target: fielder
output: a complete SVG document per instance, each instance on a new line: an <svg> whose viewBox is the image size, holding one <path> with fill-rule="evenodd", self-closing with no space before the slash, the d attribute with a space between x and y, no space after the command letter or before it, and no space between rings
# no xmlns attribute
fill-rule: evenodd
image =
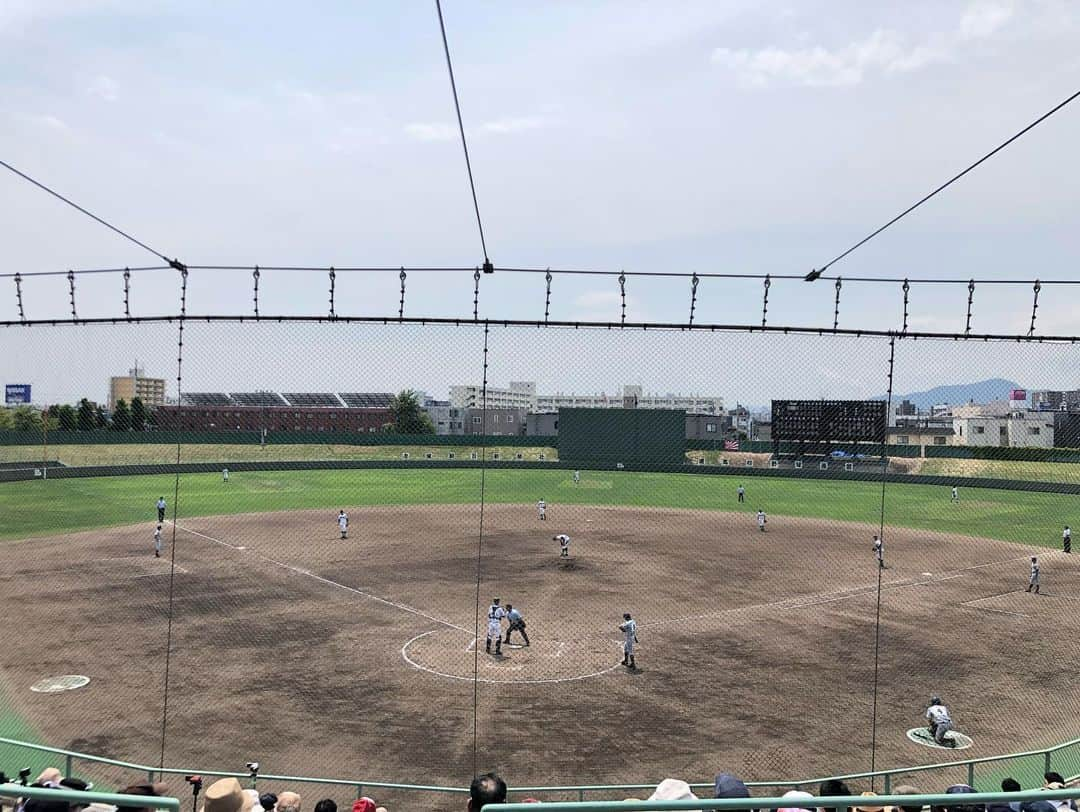
<svg viewBox="0 0 1080 812"><path fill-rule="evenodd" d="M740 484L737 489L737 500L740 504L745 502L745 488Z"/></svg>
<svg viewBox="0 0 1080 812"><path fill-rule="evenodd" d="M348 517L344 510L340 510L337 520L341 539L346 539L349 521Z"/></svg>
<svg viewBox="0 0 1080 812"><path fill-rule="evenodd" d="M1035 594L1039 594L1040 586L1039 579L1040 569L1036 556L1031 557L1029 584L1026 590L1028 592L1034 592Z"/></svg>
<svg viewBox="0 0 1080 812"><path fill-rule="evenodd" d="M540 499L537 504L537 507L539 520L546 520L546 503L544 499Z"/></svg>
<svg viewBox="0 0 1080 812"><path fill-rule="evenodd" d="M636 666L634 651L634 644L638 642L636 632L637 624L632 618L630 613L624 613L623 617L624 621L618 628L623 632L624 636L623 650L624 656L621 664L635 670Z"/></svg>
<svg viewBox="0 0 1080 812"><path fill-rule="evenodd" d="M223 481L224 483L228 483L229 479L229 472L227 468L223 468L222 473Z"/></svg>
<svg viewBox="0 0 1080 812"><path fill-rule="evenodd" d="M156 504L158 519L158 523L164 522L165 518L166 502L163 496L159 498Z"/></svg>
<svg viewBox="0 0 1080 812"><path fill-rule="evenodd" d="M765 512L759 509L756 514L757 522L758 527L760 532L765 532L765 526L767 521Z"/></svg>
<svg viewBox="0 0 1080 812"><path fill-rule="evenodd" d="M508 603L506 609L509 626L506 633L505 643L509 645L511 642L511 632L515 631L519 631L524 641L526 647L530 645L528 636L525 630L526 624L520 611Z"/></svg>
<svg viewBox="0 0 1080 812"><path fill-rule="evenodd" d="M883 540L875 534L873 544L873 549L878 562L879 569L885 569L886 567L884 563L883 550Z"/></svg>
<svg viewBox="0 0 1080 812"><path fill-rule="evenodd" d="M958 502L958 488L954 485L951 490L951 502L955 503Z"/></svg>
<svg viewBox="0 0 1080 812"><path fill-rule="evenodd" d="M569 557L569 547L571 539L567 534L560 534L553 536L553 540L559 541L560 546L560 558L565 558Z"/></svg>
<svg viewBox="0 0 1080 812"><path fill-rule="evenodd" d="M154 533L154 539L155 557L160 557L162 545L162 524L157 524Z"/></svg>
<svg viewBox="0 0 1080 812"><path fill-rule="evenodd" d="M947 708L942 703L940 697L934 695L925 716L928 722L928 730L932 735L936 743L941 746L956 747L956 741L950 737L946 738L946 734L954 727Z"/></svg>
<svg viewBox="0 0 1080 812"><path fill-rule="evenodd" d="M573 476L573 481L575 485L580 484L580 471L575 469Z"/></svg>
<svg viewBox="0 0 1080 812"><path fill-rule="evenodd" d="M501 656L501 649L502 637L501 622L506 616L505 610L501 607L499 598L493 598L492 603L489 607L487 618L488 622L485 647L486 653L491 654L491 648L493 639L495 643L495 656Z"/></svg>
<svg viewBox="0 0 1080 812"><path fill-rule="evenodd" d="M1063 552L1071 554L1071 530L1069 526L1065 526L1063 532Z"/></svg>

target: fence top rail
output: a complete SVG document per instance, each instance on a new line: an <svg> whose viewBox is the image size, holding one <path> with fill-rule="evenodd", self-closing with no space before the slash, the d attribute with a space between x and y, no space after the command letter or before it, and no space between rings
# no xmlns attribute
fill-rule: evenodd
<svg viewBox="0 0 1080 812"><path fill-rule="evenodd" d="M678 810L750 810L796 808L796 804L808 802L795 798L753 798L648 801L544 802L546 812L635 812L672 812ZM1066 800L1080 798L1080 786L1058 790L1031 790L1012 793L998 792L989 793L902 795L881 795L871 798L874 806L935 806L956 805L961 798L965 806L995 803ZM813 809L832 808L842 812L870 802L869 798L862 796L824 796L813 798ZM499 812L531 812L534 808L533 804L514 803L510 804L484 805L484 809L498 808Z"/></svg>
<svg viewBox="0 0 1080 812"><path fill-rule="evenodd" d="M51 801L61 801L81 805L96 803L122 807L153 808L175 812L180 811L180 800L172 797L122 794L78 791L65 788L31 787L15 783L0 784L0 797L19 798L33 798Z"/></svg>

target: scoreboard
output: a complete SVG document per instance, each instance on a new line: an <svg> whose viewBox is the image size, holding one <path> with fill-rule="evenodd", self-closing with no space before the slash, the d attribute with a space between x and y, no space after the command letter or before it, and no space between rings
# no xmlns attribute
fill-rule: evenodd
<svg viewBox="0 0 1080 812"><path fill-rule="evenodd" d="M835 400L773 400L772 405L772 437L774 441L823 444L861 442L885 443L887 421L887 405L885 401Z"/></svg>

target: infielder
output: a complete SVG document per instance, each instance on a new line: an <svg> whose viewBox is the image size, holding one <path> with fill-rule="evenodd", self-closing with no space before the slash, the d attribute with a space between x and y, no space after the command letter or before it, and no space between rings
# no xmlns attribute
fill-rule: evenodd
<svg viewBox="0 0 1080 812"><path fill-rule="evenodd" d="M947 708L942 703L940 697L934 696L926 713L926 718L929 723L928 730L933 736L936 743L942 746L955 747L957 742L952 738L946 738L946 733L952 730L953 724Z"/></svg>
<svg viewBox="0 0 1080 812"><path fill-rule="evenodd" d="M544 499L540 499L537 504L537 507L539 520L546 520L546 503Z"/></svg>
<svg viewBox="0 0 1080 812"><path fill-rule="evenodd" d="M159 523L165 522L166 502L163 496L159 498L156 504L158 520Z"/></svg>
<svg viewBox="0 0 1080 812"><path fill-rule="evenodd" d="M623 646L624 656L621 664L635 670L636 666L634 651L634 644L638 642L636 634L637 623L632 618L630 613L624 613L623 617L624 622L617 627L624 633L624 641Z"/></svg>
<svg viewBox="0 0 1080 812"><path fill-rule="evenodd" d="M488 622L485 647L486 653L490 654L492 642L494 639L495 647L495 655L501 656L501 648L502 638L501 623L506 614L505 610L501 607L499 598L493 598L492 603L489 607L487 616Z"/></svg>
<svg viewBox="0 0 1080 812"><path fill-rule="evenodd" d="M1038 594L1040 589L1039 577L1040 569L1036 556L1031 557L1029 584L1026 591Z"/></svg>
<svg viewBox="0 0 1080 812"><path fill-rule="evenodd" d="M344 510L340 510L337 520L341 539L347 539L347 532L349 521L348 517Z"/></svg>
<svg viewBox="0 0 1080 812"><path fill-rule="evenodd" d="M227 468L223 468L222 472L223 482L226 483L229 481L229 472Z"/></svg>
<svg viewBox="0 0 1080 812"><path fill-rule="evenodd" d="M526 624L520 611L508 603L506 609L509 626L506 633L505 643L509 645L511 642L511 632L515 631L519 631L524 641L526 647L530 645L528 636L525 630Z"/></svg>
<svg viewBox="0 0 1080 812"><path fill-rule="evenodd" d="M162 546L162 524L157 524L154 533L154 539L155 557L160 557L160 554Z"/></svg>
<svg viewBox="0 0 1080 812"><path fill-rule="evenodd" d="M745 502L745 488L740 484L737 489L737 500L740 504Z"/></svg>
<svg viewBox="0 0 1080 812"><path fill-rule="evenodd" d="M885 569L886 567L884 563L883 550L883 540L875 534L873 542L873 549L879 565L879 569Z"/></svg>
<svg viewBox="0 0 1080 812"><path fill-rule="evenodd" d="M569 547L571 539L567 534L560 534L553 536L553 540L559 541L560 546L560 558L564 558L569 557Z"/></svg>
<svg viewBox="0 0 1080 812"><path fill-rule="evenodd" d="M1063 552L1071 554L1071 530L1069 526L1065 526L1063 532Z"/></svg>
<svg viewBox="0 0 1080 812"><path fill-rule="evenodd" d="M767 521L765 512L759 509L756 514L757 522L758 527L760 532L765 532L765 526Z"/></svg>

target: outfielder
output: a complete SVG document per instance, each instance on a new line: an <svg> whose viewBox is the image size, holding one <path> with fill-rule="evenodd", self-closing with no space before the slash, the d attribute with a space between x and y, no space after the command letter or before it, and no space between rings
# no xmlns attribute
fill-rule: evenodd
<svg viewBox="0 0 1080 812"><path fill-rule="evenodd" d="M347 532L349 521L348 517L344 510L340 510L337 520L341 539L347 539Z"/></svg>
<svg viewBox="0 0 1080 812"><path fill-rule="evenodd" d="M506 609L509 626L506 633L505 643L509 645L511 642L511 632L515 631L519 631L524 641L526 647L530 645L528 636L525 630L526 624L520 611L508 603Z"/></svg>
<svg viewBox="0 0 1080 812"><path fill-rule="evenodd" d="M496 597L492 599L492 603L489 607L487 618L488 622L485 647L486 653L490 654L492 642L494 639L495 647L495 655L501 656L501 648L502 638L501 623L506 614L505 610L500 605L500 599Z"/></svg>
<svg viewBox="0 0 1080 812"><path fill-rule="evenodd" d="M229 478L229 473L228 468L223 468L222 472L223 482L228 484Z"/></svg>
<svg viewBox="0 0 1080 812"><path fill-rule="evenodd" d="M573 476L573 481L575 485L580 483L580 472L579 470L575 470Z"/></svg>
<svg viewBox="0 0 1080 812"><path fill-rule="evenodd" d="M928 730L938 745L952 747L956 746L955 740L950 737L946 739L946 735L953 727L952 721L947 708L942 703L940 697L934 696L926 713L926 718L929 723Z"/></svg>
<svg viewBox="0 0 1080 812"><path fill-rule="evenodd" d="M951 501L955 503L958 502L958 488L954 485L951 490Z"/></svg>
<svg viewBox="0 0 1080 812"><path fill-rule="evenodd" d="M1071 554L1071 530L1069 526L1065 526L1063 532L1063 552Z"/></svg>
<svg viewBox="0 0 1080 812"><path fill-rule="evenodd" d="M873 544L873 549L879 565L879 569L885 569L886 567L884 563L883 550L883 540L875 534Z"/></svg>
<svg viewBox="0 0 1080 812"><path fill-rule="evenodd" d="M157 524L153 535L154 539L155 557L160 557L162 545L162 524Z"/></svg>
<svg viewBox="0 0 1080 812"><path fill-rule="evenodd" d="M1026 591L1038 594L1040 589L1039 577L1040 573L1040 569L1036 556L1031 557L1029 584Z"/></svg>
<svg viewBox="0 0 1080 812"><path fill-rule="evenodd" d="M638 642L636 634L637 623L632 618L630 613L624 613L623 617L624 621L618 628L624 635L624 641L623 646L624 656L621 664L635 670L636 666L634 651L634 644Z"/></svg>
<svg viewBox="0 0 1080 812"><path fill-rule="evenodd" d="M767 521L765 512L759 509L756 515L757 519L757 524L760 532L765 532L765 526Z"/></svg>
<svg viewBox="0 0 1080 812"><path fill-rule="evenodd" d="M740 484L737 489L737 499L738 503L745 503L745 490L744 486Z"/></svg>
<svg viewBox="0 0 1080 812"><path fill-rule="evenodd" d="M166 502L163 496L159 498L156 504L158 520L158 524L164 522L165 518Z"/></svg>
<svg viewBox="0 0 1080 812"><path fill-rule="evenodd" d="M544 499L540 499L537 504L537 507L539 520L546 520L546 503Z"/></svg>
<svg viewBox="0 0 1080 812"><path fill-rule="evenodd" d="M560 558L564 558L569 557L569 547L571 539L567 534L556 534L552 539L558 541L560 545Z"/></svg>

